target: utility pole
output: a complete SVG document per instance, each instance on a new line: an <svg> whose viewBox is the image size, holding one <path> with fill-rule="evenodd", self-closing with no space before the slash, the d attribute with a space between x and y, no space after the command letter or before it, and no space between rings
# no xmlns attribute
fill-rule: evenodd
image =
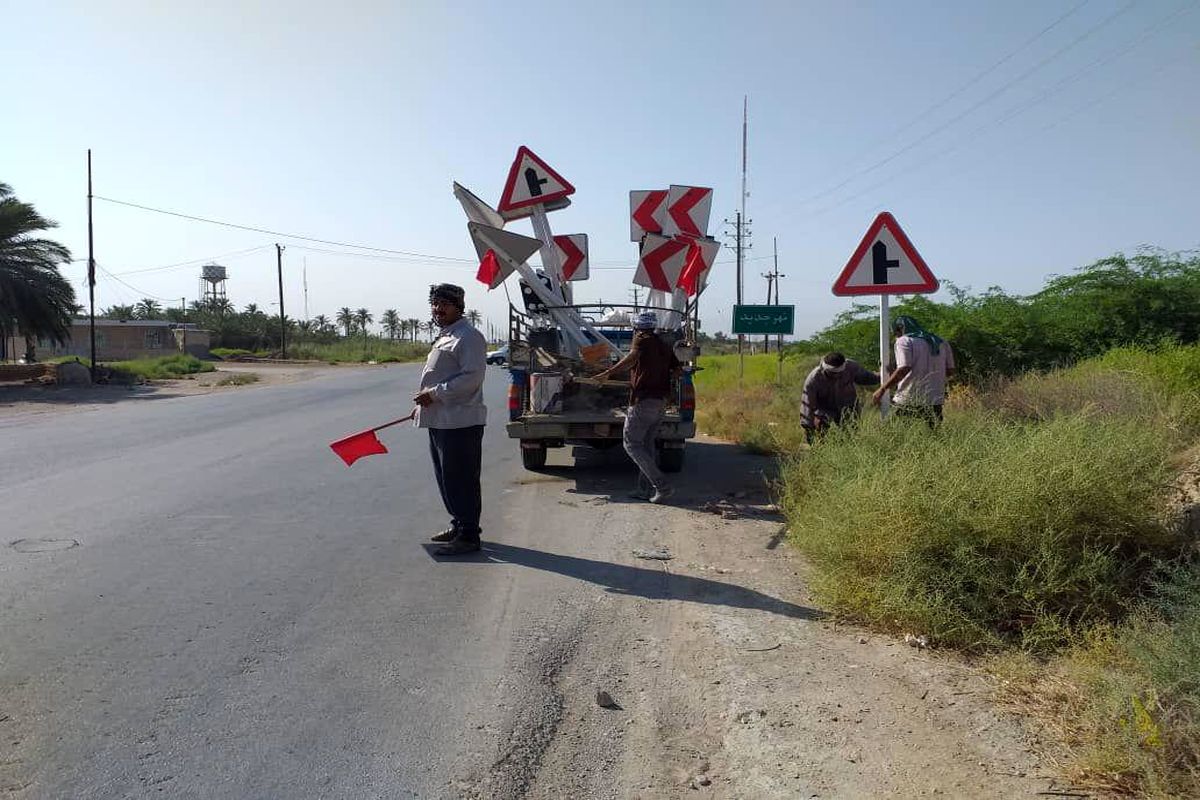
<svg viewBox="0 0 1200 800"><path fill-rule="evenodd" d="M631 290L633 297L633 304L635 308L640 308L639 303L640 291L640 287L634 286Z"/></svg>
<svg viewBox="0 0 1200 800"><path fill-rule="evenodd" d="M87 152L88 192L87 198L88 226L88 279L89 301L90 368L93 383L96 378L95 309L94 295L95 277L95 270L92 201L93 197L92 186L92 169L91 148Z"/></svg>
<svg viewBox="0 0 1200 800"><path fill-rule="evenodd" d="M772 292L774 284L775 276L773 272L767 272L760 276L767 279L767 284L766 305L772 305ZM769 344L770 338L769 334L764 334L764 353L769 352Z"/></svg>
<svg viewBox="0 0 1200 800"><path fill-rule="evenodd" d="M742 172L740 206L737 216L736 239L736 264L737 286L736 296L738 305L743 304L743 288L744 266L743 241L743 228L746 218L745 212L747 157L748 125L748 96L744 95L743 114L742 157ZM744 374L744 334L738 334L739 370L739 380Z"/></svg>
<svg viewBox="0 0 1200 800"><path fill-rule="evenodd" d="M284 306L284 299L282 269L282 254L284 247L276 243L277 257L277 265L281 334L281 358L287 359L286 330L286 320Z"/></svg>
<svg viewBox="0 0 1200 800"><path fill-rule="evenodd" d="M781 278L787 276L779 272L778 261L777 237L773 237L774 271L773 269L775 298L774 302L775 306L780 304L780 288ZM783 334L777 334L777 349L782 359L782 346Z"/></svg>

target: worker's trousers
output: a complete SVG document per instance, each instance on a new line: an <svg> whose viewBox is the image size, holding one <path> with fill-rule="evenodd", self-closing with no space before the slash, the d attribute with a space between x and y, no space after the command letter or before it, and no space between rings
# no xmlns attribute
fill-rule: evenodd
<svg viewBox="0 0 1200 800"><path fill-rule="evenodd" d="M661 487L664 483L664 476L656 464L655 442L659 425L664 415L665 400L648 398L640 400L628 408L623 433L623 442L624 448L646 479L656 488Z"/></svg>
<svg viewBox="0 0 1200 800"><path fill-rule="evenodd" d="M435 475L444 505L451 518L451 524L461 538L469 540L478 540L480 536L481 494L480 481L483 425L446 429L428 428L431 455Z"/></svg>

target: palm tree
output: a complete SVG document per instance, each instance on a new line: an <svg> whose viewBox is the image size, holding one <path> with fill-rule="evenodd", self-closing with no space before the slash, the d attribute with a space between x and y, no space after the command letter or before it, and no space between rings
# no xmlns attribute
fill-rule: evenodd
<svg viewBox="0 0 1200 800"><path fill-rule="evenodd" d="M381 315L381 322L390 341L394 341L400 329L400 320L396 309L388 309Z"/></svg>
<svg viewBox="0 0 1200 800"><path fill-rule="evenodd" d="M135 310L133 305L113 305L101 312L99 316L103 318L115 320L127 320L135 318Z"/></svg>
<svg viewBox="0 0 1200 800"><path fill-rule="evenodd" d="M422 329L421 321L415 318L410 318L409 320L410 332L413 342L415 342L418 334Z"/></svg>
<svg viewBox="0 0 1200 800"><path fill-rule="evenodd" d="M360 308L354 312L353 317L356 325L365 338L367 335L367 327L374 319L372 314L366 308Z"/></svg>
<svg viewBox="0 0 1200 800"><path fill-rule="evenodd" d="M472 309L467 311L464 315L470 323L475 327L479 327L482 321L482 315L476 310Z"/></svg>
<svg viewBox="0 0 1200 800"><path fill-rule="evenodd" d="M353 312L347 307L343 307L337 311L336 320L337 324L343 326L346 332L345 334L347 338L351 335L352 329L356 321Z"/></svg>
<svg viewBox="0 0 1200 800"><path fill-rule="evenodd" d="M70 337L70 328L75 297L71 284L59 271L59 265L70 263L71 255L68 248L52 240L32 237L33 233L56 227L56 223L41 216L32 205L19 201L7 184L0 183L0 347L14 327L25 335L27 342L42 338L58 343L65 343Z"/></svg>
<svg viewBox="0 0 1200 800"><path fill-rule="evenodd" d="M399 335L402 340L408 339L411 327L411 323L409 319L401 319L398 321L399 329Z"/></svg>
<svg viewBox="0 0 1200 800"><path fill-rule="evenodd" d="M330 327L330 323L328 319L325 315L321 314L311 320L315 325L316 332L321 333L325 332Z"/></svg>
<svg viewBox="0 0 1200 800"><path fill-rule="evenodd" d="M435 331L439 330L439 326L433 321L431 320L420 324L421 330L429 335L430 341L432 343Z"/></svg>
<svg viewBox="0 0 1200 800"><path fill-rule="evenodd" d="M134 309L136 318L144 320L155 320L161 318L162 314L161 306L156 300L149 298L142 298L139 302L134 305Z"/></svg>

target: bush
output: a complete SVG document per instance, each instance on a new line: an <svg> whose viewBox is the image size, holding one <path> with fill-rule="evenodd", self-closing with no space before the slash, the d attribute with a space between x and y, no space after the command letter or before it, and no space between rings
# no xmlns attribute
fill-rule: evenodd
<svg viewBox="0 0 1200 800"><path fill-rule="evenodd" d="M409 362L423 360L430 349L428 344L417 342L391 341L372 338L360 338L343 340L330 344L298 344L289 348L289 357L297 359L326 361L331 364L348 362L353 363L365 363L371 361L382 363Z"/></svg>
<svg viewBox="0 0 1200 800"><path fill-rule="evenodd" d="M793 452L804 439L798 427L801 393L804 379L816 362L815 357L789 355L784 359L783 383L777 387L778 356L774 354L745 355L745 376L739 381L739 360L737 355L702 356L697 364L704 368L695 375L697 398L696 423L703 432L722 438L738 441L754 453Z"/></svg>
<svg viewBox="0 0 1200 800"><path fill-rule="evenodd" d="M1124 418L1171 433L1179 445L1185 445L1200 432L1200 346L1169 346L1156 350L1121 348L1073 367L1044 373L1028 373L1017 378L990 381L981 391L959 391L951 397L950 406L960 408L983 407L1010 419L1044 421L1061 414L1083 412Z"/></svg>
<svg viewBox="0 0 1200 800"><path fill-rule="evenodd" d="M1067 749L1067 771L1076 783L1152 798L1192 798L1200 796L1200 654L1200 565L1181 563L1167 571L1153 598L1142 605L1123 625L1100 626L1077 645L1044 666L1025 657L1000 660L995 667L1002 679L1002 699L1013 709L1043 718Z"/></svg>
<svg viewBox="0 0 1200 800"><path fill-rule="evenodd" d="M140 378L148 380L179 378L202 372L209 372L215 369L211 363L205 362L190 355L180 354L158 358L113 362L106 365L120 378Z"/></svg>
<svg viewBox="0 0 1200 800"><path fill-rule="evenodd" d="M837 430L786 467L786 504L793 541L815 564L814 590L833 610L890 630L924 632L940 643L976 651L1011 644L1031 652L1048 652L1090 626L1123 616L1129 600L1144 591L1154 557L1177 553L1182 536L1162 520L1157 506L1169 477L1170 443L1162 432L1130 420L1089 415L1058 416L1039 424L1014 423L984 411L954 417L935 433L921 425L865 419L856 430Z"/></svg>

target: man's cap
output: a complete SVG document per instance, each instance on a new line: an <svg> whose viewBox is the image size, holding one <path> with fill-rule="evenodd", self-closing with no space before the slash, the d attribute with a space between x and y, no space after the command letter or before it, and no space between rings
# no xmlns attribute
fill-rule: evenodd
<svg viewBox="0 0 1200 800"><path fill-rule="evenodd" d="M429 295L429 302L432 303L439 300L449 302L461 308L465 308L465 290L461 287L456 285L445 283L431 285Z"/></svg>
<svg viewBox="0 0 1200 800"><path fill-rule="evenodd" d="M647 311L638 314L634 320L633 327L638 330L654 330L658 324L657 314Z"/></svg>

